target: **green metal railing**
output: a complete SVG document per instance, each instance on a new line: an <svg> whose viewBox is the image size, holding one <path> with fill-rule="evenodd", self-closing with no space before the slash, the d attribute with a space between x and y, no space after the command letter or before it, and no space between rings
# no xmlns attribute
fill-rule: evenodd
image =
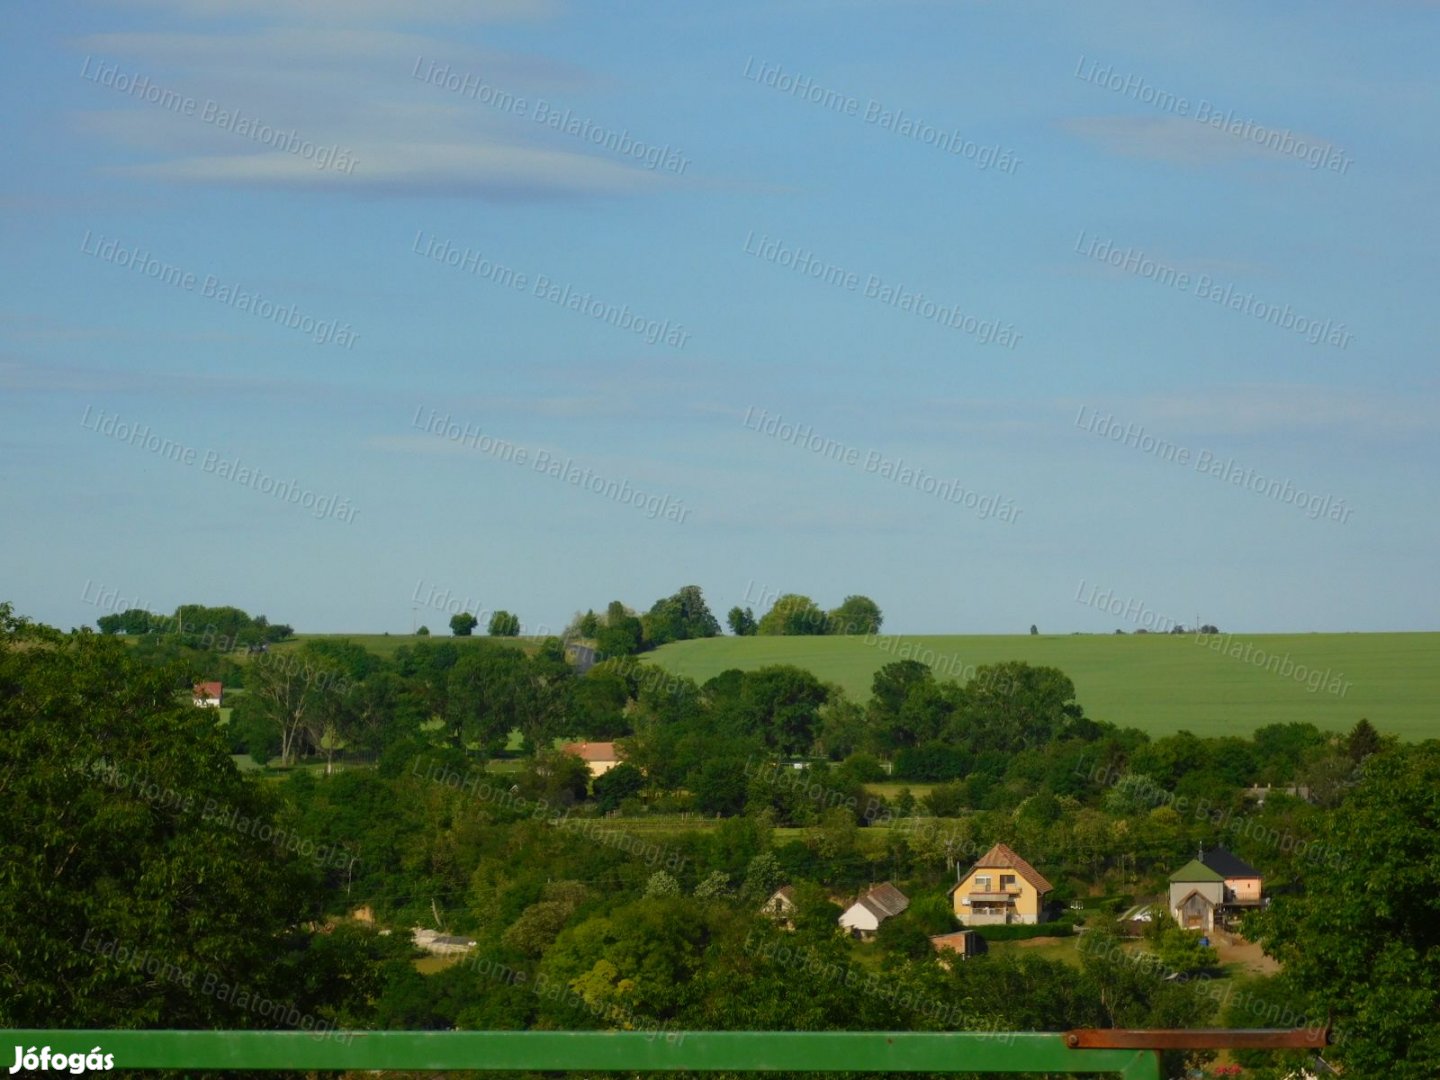
<svg viewBox="0 0 1440 1080"><path fill-rule="evenodd" d="M110 1055L114 1069L245 1070L627 1071L929 1072L1118 1074L1126 1080L1161 1080L1159 1049L1242 1047L1267 1048L1319 1048L1329 1040L1325 1029L1286 1031L1235 1030L1173 1031L1078 1030L1066 1033L878 1032L464 1032L359 1031L351 1032L116 1030L21 1030L0 1030L0 1070L23 1064L25 1054Z"/></svg>
<svg viewBox="0 0 1440 1080"><path fill-rule="evenodd" d="M50 1047L52 1054L87 1054L96 1048L113 1057L113 1069L345 1070L668 1071L909 1072L1024 1072L1113 1073L1130 1080L1160 1080L1158 1056L1153 1050L1072 1048L1061 1033L769 1032L329 1032L322 1034L286 1031L14 1030L0 1033L1 1069L15 1063L15 1048Z"/></svg>

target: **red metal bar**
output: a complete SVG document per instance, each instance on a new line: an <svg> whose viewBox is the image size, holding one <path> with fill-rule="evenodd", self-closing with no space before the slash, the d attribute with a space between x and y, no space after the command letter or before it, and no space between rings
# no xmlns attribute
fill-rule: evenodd
<svg viewBox="0 0 1440 1080"><path fill-rule="evenodd" d="M1210 1049L1316 1049L1329 1044L1329 1026L1297 1029L1199 1029L1177 1030L1101 1029L1074 1029L1065 1034L1066 1045L1075 1049L1144 1049L1167 1050Z"/></svg>

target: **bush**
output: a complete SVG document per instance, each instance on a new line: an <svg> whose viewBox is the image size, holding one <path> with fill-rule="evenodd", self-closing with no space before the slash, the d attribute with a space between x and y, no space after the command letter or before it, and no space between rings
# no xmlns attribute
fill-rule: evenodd
<svg viewBox="0 0 1440 1080"><path fill-rule="evenodd" d="M920 800L934 817L955 817L968 806L967 785L963 783L939 784Z"/></svg>
<svg viewBox="0 0 1440 1080"><path fill-rule="evenodd" d="M888 777L878 758L868 753L858 752L851 755L842 762L837 771L844 773L856 782L865 783L885 781Z"/></svg>
<svg viewBox="0 0 1440 1080"><path fill-rule="evenodd" d="M931 782L941 782L955 780L966 775L970 771L971 757L963 750L940 741L929 741L917 747L911 747L900 750L895 757L894 774L897 779Z"/></svg>

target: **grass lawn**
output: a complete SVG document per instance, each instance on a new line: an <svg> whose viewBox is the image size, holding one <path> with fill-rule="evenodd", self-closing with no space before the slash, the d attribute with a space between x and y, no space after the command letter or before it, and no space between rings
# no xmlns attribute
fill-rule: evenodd
<svg viewBox="0 0 1440 1080"><path fill-rule="evenodd" d="M1076 947L1079 939L1075 937L1049 938L1044 937L1017 941L987 942L991 953L1018 952L1068 964L1078 969L1082 964L1082 959Z"/></svg>
<svg viewBox="0 0 1440 1080"><path fill-rule="evenodd" d="M1414 740L1440 736L1440 633L1356 634L1241 635L1203 640L1194 635L880 636L867 643L865 637L723 637L672 643L645 657L665 670L704 681L729 668L751 670L771 664L794 664L842 687L853 700L868 701L873 674L886 663L912 658L931 664L939 677L968 678L976 665L1012 660L1057 667L1072 679L1088 716L1160 735L1184 729L1199 735L1245 734L1267 724L1306 720L1329 730L1347 730L1363 716L1383 732ZM1253 662L1259 653L1321 674L1326 682L1313 692L1292 673L1289 677ZM1217 641L1226 648L1253 646L1250 661L1213 647Z"/></svg>
<svg viewBox="0 0 1440 1080"><path fill-rule="evenodd" d="M416 971L425 975L434 974L456 964L461 960L466 958L467 953L438 956L428 955L414 960L413 965Z"/></svg>
<svg viewBox="0 0 1440 1080"><path fill-rule="evenodd" d="M864 783L863 788L867 794L876 795L882 797L888 801L893 801L903 789L908 788L917 800L930 793L937 784L926 782L885 781L881 782Z"/></svg>

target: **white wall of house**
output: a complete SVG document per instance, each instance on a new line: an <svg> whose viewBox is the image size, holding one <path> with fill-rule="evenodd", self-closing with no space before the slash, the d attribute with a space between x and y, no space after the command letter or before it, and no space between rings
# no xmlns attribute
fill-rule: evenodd
<svg viewBox="0 0 1440 1080"><path fill-rule="evenodd" d="M872 933L878 930L879 920L876 915L863 905L856 903L844 912L840 918L840 925L848 931L858 931L864 933Z"/></svg>
<svg viewBox="0 0 1440 1080"><path fill-rule="evenodd" d="M1177 905L1192 891L1198 891L1215 905L1221 905L1224 901L1224 882L1170 882L1169 891L1170 908L1173 915Z"/></svg>

